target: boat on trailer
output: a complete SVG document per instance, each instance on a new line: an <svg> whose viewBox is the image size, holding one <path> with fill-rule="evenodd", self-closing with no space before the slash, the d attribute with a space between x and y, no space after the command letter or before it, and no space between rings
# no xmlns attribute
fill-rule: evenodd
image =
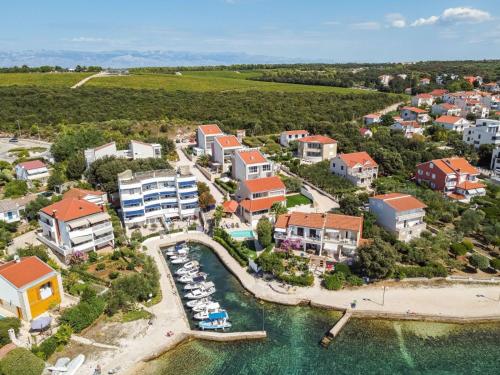
<svg viewBox="0 0 500 375"><path fill-rule="evenodd" d="M226 311L212 313L208 315L208 319L201 321L198 325L200 329L205 330L214 330L230 328L232 324L228 320L228 315Z"/></svg>

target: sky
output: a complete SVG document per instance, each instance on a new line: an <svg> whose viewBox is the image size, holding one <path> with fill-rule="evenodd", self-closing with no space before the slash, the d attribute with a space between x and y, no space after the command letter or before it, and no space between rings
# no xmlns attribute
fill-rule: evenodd
<svg viewBox="0 0 500 375"><path fill-rule="evenodd" d="M500 58L500 0L231 0L57 0L24 0L5 2L0 15L0 51L49 50L103 51L120 50L150 51L154 50L204 52L240 52L250 54L330 62L369 62Z"/></svg>

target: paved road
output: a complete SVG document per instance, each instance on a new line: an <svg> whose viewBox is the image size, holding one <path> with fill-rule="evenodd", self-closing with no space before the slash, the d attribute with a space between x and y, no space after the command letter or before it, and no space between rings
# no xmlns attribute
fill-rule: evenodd
<svg viewBox="0 0 500 375"><path fill-rule="evenodd" d="M74 89L84 85L85 83L94 78L109 76L110 76L110 74L105 72L100 72L93 75L87 77L83 79L71 87L71 89Z"/></svg>
<svg viewBox="0 0 500 375"><path fill-rule="evenodd" d="M15 254L16 250L20 248L26 247L28 245L39 245L41 244L36 237L36 233L33 229L33 231L27 232L13 239L13 244L9 246L8 245L7 252L9 254Z"/></svg>
<svg viewBox="0 0 500 375"><path fill-rule="evenodd" d="M195 167L195 163L189 160L181 150L182 145L177 145L176 150L179 156L179 161L175 164L178 166L189 165L193 174L197 177L198 181L206 183L209 187L211 193L215 199L217 204L221 204L223 202L224 198L223 194L215 187L214 183L210 181L201 173L199 169Z"/></svg>
<svg viewBox="0 0 500 375"><path fill-rule="evenodd" d="M30 153L30 156L42 156L46 154L50 149L52 143L47 142L43 141L28 139L18 139L18 142L14 143L9 142L9 138L0 138L0 160L6 161L10 163L17 159L17 155L10 155L9 150L16 148L23 148L28 149L36 147L42 147L46 149L46 151L34 153Z"/></svg>

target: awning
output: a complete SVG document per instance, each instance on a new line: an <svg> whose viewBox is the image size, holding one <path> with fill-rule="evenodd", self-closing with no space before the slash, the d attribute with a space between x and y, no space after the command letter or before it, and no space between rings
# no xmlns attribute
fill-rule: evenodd
<svg viewBox="0 0 500 375"><path fill-rule="evenodd" d="M227 312L225 311L220 311L222 312L211 313L209 314L208 319L211 320L223 319L228 317Z"/></svg>
<svg viewBox="0 0 500 375"><path fill-rule="evenodd" d="M97 214L92 216L88 218L88 221L91 223L89 224L93 224L107 220L110 220L110 217L108 213L104 212Z"/></svg>
<svg viewBox="0 0 500 375"><path fill-rule="evenodd" d="M81 219L77 220L71 221L67 223L70 228L73 229L84 226L89 224L89 221L86 219Z"/></svg>
<svg viewBox="0 0 500 375"><path fill-rule="evenodd" d="M176 193L174 192L160 192L159 195L160 193L160 198L176 198Z"/></svg>
<svg viewBox="0 0 500 375"><path fill-rule="evenodd" d="M196 181L192 180L194 181L186 181L180 182L177 184L181 187L184 187L191 186L196 184Z"/></svg>
<svg viewBox="0 0 500 375"><path fill-rule="evenodd" d="M138 216L142 216L144 215L144 211L140 210L136 211L125 211L124 214L126 218L128 218Z"/></svg>
<svg viewBox="0 0 500 375"><path fill-rule="evenodd" d="M123 201L123 205L124 207L138 205L142 205L143 202L142 199L132 199L130 200L125 200Z"/></svg>
<svg viewBox="0 0 500 375"><path fill-rule="evenodd" d="M91 240L92 240L93 236L91 235L87 235L85 236L78 237L71 239L71 240L74 245L76 245L87 242Z"/></svg>
<svg viewBox="0 0 500 375"><path fill-rule="evenodd" d="M161 204L157 203L158 204L154 204L145 206L146 211L147 209L156 208L161 209Z"/></svg>
<svg viewBox="0 0 500 375"><path fill-rule="evenodd" d="M31 330L43 330L49 327L51 323L52 319L51 317L47 316L42 316L32 321L31 322Z"/></svg>
<svg viewBox="0 0 500 375"><path fill-rule="evenodd" d="M180 193L181 198L182 197L186 197L190 196L195 197L197 196L197 193L195 192L183 192L185 193Z"/></svg>
<svg viewBox="0 0 500 375"><path fill-rule="evenodd" d="M159 193L151 193L153 194L148 194L144 195L144 200L153 199L151 198L158 199L159 195Z"/></svg>

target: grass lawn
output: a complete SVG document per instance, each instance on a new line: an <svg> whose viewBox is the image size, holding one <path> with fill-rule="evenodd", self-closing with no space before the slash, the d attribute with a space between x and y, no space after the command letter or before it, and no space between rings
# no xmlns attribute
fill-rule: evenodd
<svg viewBox="0 0 500 375"><path fill-rule="evenodd" d="M305 196L301 194L297 194L295 195L290 195L286 197L287 201L287 208L290 208L298 205L302 205L311 204L312 202L310 199Z"/></svg>
<svg viewBox="0 0 500 375"><path fill-rule="evenodd" d="M148 319L152 317L152 314L145 310L141 309L137 310L132 310L127 312L123 314L122 318L122 322L129 322L141 319Z"/></svg>
<svg viewBox="0 0 500 375"><path fill-rule="evenodd" d="M55 87L70 87L72 86L84 78L95 73L0 73L0 86L12 86L16 85L21 86L32 86Z"/></svg>
<svg viewBox="0 0 500 375"><path fill-rule="evenodd" d="M264 91L287 92L309 92L350 93L367 93L362 90L332 87L281 83L254 81L245 79L259 73L246 72L239 74L235 72L209 71L201 72L183 72L182 76L178 76L169 74L140 74L124 76L101 77L90 80L85 86L113 88L156 89L163 89L169 91L193 91L197 92L218 91L247 91L251 90Z"/></svg>

